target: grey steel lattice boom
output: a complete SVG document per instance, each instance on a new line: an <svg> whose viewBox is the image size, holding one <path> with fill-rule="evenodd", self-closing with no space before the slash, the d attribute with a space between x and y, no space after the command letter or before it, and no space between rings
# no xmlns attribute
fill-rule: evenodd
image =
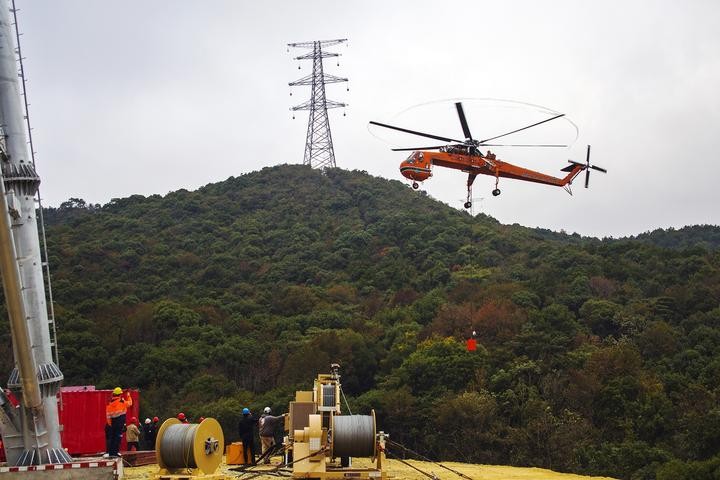
<svg viewBox="0 0 720 480"><path fill-rule="evenodd" d="M311 85L311 98L304 102L291 108L292 111L305 110L310 110L303 164L322 169L336 166L334 151L327 110L331 108L344 107L348 104L333 101L326 98L325 89L325 84L332 83L347 82L348 79L326 74L323 71L323 58L341 56L337 53L323 51L322 48L346 42L347 39L330 40L294 43L290 43L287 47L306 48L311 48L312 52L295 57L296 60L313 60L313 73L288 84L292 86Z"/></svg>

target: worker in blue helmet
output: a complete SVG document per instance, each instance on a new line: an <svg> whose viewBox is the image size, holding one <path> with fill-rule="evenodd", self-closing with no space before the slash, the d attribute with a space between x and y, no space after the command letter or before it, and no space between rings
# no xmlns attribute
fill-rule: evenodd
<svg viewBox="0 0 720 480"><path fill-rule="evenodd" d="M259 421L251 412L248 408L243 408L242 413L242 417L239 422L238 431L240 437L243 444L243 453L244 463L247 465L256 465L255 444L254 440L255 434L255 430Z"/></svg>

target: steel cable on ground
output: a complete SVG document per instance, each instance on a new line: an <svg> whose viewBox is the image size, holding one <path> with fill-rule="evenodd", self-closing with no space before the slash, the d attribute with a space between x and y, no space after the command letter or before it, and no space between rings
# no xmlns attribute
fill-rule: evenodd
<svg viewBox="0 0 720 480"><path fill-rule="evenodd" d="M282 450L283 454L286 449L285 445L281 443L274 443L263 453L257 458L256 463L258 463L270 457L278 452Z"/></svg>
<svg viewBox="0 0 720 480"><path fill-rule="evenodd" d="M396 460L415 470L424 475L434 480L439 480L439 477L432 472L428 473L404 460L393 454L387 451L386 450L386 455L393 457Z"/></svg>
<svg viewBox="0 0 720 480"><path fill-rule="evenodd" d="M267 470L251 470L246 467L248 466L237 467L229 470L235 471L239 471L245 473L256 473L259 475L279 471L284 465L280 464L271 468ZM310 458L319 454L326 451L328 448L324 447L319 450L319 451L298 459L293 459L292 461L285 463L284 467L288 467L292 465L297 462Z"/></svg>
<svg viewBox="0 0 720 480"><path fill-rule="evenodd" d="M231 468L230 470L250 473L253 472L270 473L278 470L282 464L277 466L274 466L273 469L267 470L256 470L251 467L257 467L259 462L279 452L282 454L288 449L282 444L274 444L260 456L258 458L254 464L245 464L238 467Z"/></svg>
<svg viewBox="0 0 720 480"><path fill-rule="evenodd" d="M459 476L468 480L474 480L473 478L463 473L451 468L444 465L442 463L436 462L405 446L394 441L388 440L386 441L390 444L396 446L418 457L423 460L434 464L455 474Z"/></svg>
<svg viewBox="0 0 720 480"><path fill-rule="evenodd" d="M280 478L288 478L292 476L291 474L285 474L277 471L267 470L262 471L250 471L242 472L234 474L236 478L240 478L244 480L251 480L260 476L266 475L279 477Z"/></svg>

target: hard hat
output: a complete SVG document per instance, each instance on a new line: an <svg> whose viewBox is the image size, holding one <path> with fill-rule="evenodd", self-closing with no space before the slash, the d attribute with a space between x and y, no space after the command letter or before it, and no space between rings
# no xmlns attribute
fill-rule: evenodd
<svg viewBox="0 0 720 480"><path fill-rule="evenodd" d="M122 388L120 387L115 387L113 390L113 395L121 395L123 392Z"/></svg>
<svg viewBox="0 0 720 480"><path fill-rule="evenodd" d="M153 418L153 422L159 422L159 418L156 416L154 417Z"/></svg>
<svg viewBox="0 0 720 480"><path fill-rule="evenodd" d="M185 420L186 418L185 414L183 412L179 412L177 416L178 420Z"/></svg>
<svg viewBox="0 0 720 480"><path fill-rule="evenodd" d="M149 424L151 423L151 419L150 418L146 418L144 422L145 424Z"/></svg>
<svg viewBox="0 0 720 480"><path fill-rule="evenodd" d="M251 411L247 408L243 408L242 413L245 414L249 414L250 412Z"/></svg>
<svg viewBox="0 0 720 480"><path fill-rule="evenodd" d="M137 418L135 417L131 417L130 421L132 422L130 423L135 423L137 422Z"/></svg>
<svg viewBox="0 0 720 480"><path fill-rule="evenodd" d="M269 406L264 408L264 412L265 414L269 414L271 412L271 408Z"/></svg>

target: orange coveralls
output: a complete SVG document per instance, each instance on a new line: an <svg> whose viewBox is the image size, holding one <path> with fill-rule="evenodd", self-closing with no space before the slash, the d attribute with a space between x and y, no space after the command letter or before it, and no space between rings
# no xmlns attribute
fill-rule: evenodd
<svg viewBox="0 0 720 480"><path fill-rule="evenodd" d="M126 392L124 397L121 395L114 395L111 401L106 407L106 417L107 423L110 427L110 438L108 452L109 456L113 457L118 455L119 448L122 435L122 430L125 425L125 420L128 407L132 406L133 402L129 392Z"/></svg>

